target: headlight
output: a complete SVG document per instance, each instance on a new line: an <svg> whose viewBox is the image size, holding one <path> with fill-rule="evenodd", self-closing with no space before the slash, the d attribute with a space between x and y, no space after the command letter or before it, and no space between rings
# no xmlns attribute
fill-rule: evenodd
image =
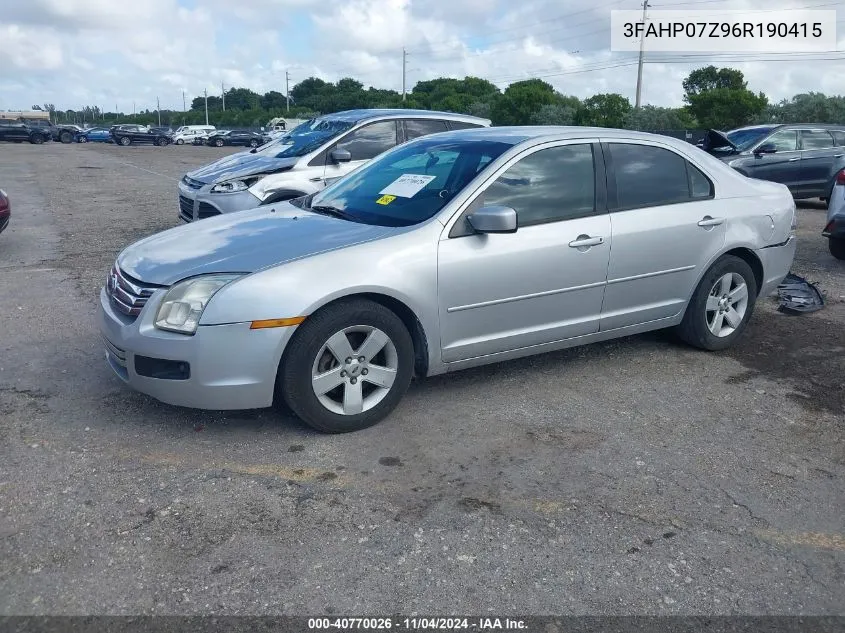
<svg viewBox="0 0 845 633"><path fill-rule="evenodd" d="M169 289L162 302L156 315L155 326L160 329L187 334L194 334L196 330L203 311L216 292L229 283L242 276L242 273L206 275L189 279L176 284Z"/></svg>
<svg viewBox="0 0 845 633"><path fill-rule="evenodd" d="M264 176L257 176L244 179L237 179L216 184L211 190L211 193L230 193L244 191L260 180Z"/></svg>

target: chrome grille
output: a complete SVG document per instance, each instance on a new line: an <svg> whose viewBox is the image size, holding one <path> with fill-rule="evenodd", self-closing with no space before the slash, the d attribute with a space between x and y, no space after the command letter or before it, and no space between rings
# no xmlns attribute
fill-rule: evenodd
<svg viewBox="0 0 845 633"><path fill-rule="evenodd" d="M115 265L110 272L107 282L107 291L113 307L120 312L131 317L137 317L157 286L150 286L129 278Z"/></svg>
<svg viewBox="0 0 845 633"><path fill-rule="evenodd" d="M187 222L191 222L194 220L193 211L193 201L186 197L179 194L179 208L180 210L179 215L181 219Z"/></svg>

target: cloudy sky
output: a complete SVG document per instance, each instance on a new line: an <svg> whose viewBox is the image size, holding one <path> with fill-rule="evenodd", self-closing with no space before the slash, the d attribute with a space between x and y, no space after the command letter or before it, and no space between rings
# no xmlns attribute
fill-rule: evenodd
<svg viewBox="0 0 845 633"><path fill-rule="evenodd" d="M480 75L505 88L510 81L540 76L562 92L583 98L599 92L618 92L633 99L636 81L636 53L610 53L610 10L638 8L640 0L34 0L5 0L0 17L0 110L28 109L32 104L50 102L63 109L97 104L106 110L154 109L157 95L163 108L181 109L183 90L189 102L205 90L219 95L221 85L247 87L261 93L273 89L283 92L286 69L293 83L313 75L332 81L347 75L377 87L401 90L402 48L408 49L408 84L440 76ZM752 89L761 90L775 100L808 91L845 95L845 52L792 55L779 54L713 55L647 54L642 101L656 105L681 106L681 81L691 69L712 62L742 69ZM845 51L845 0L649 0L653 9L815 8L838 11L838 51Z"/></svg>

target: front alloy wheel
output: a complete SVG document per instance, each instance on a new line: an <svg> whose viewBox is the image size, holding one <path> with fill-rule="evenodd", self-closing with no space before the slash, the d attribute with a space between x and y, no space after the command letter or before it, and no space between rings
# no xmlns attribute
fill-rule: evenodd
<svg viewBox="0 0 845 633"><path fill-rule="evenodd" d="M215 141L215 145L218 147L222 147L224 145L224 141L221 139L216 139Z"/></svg>
<svg viewBox="0 0 845 633"><path fill-rule="evenodd" d="M394 409L409 385L413 373L414 357L413 342L402 320L386 307L368 300L356 299L333 304L309 316L294 334L279 373L278 394L302 420L318 430L335 433L359 430L377 423Z"/></svg>

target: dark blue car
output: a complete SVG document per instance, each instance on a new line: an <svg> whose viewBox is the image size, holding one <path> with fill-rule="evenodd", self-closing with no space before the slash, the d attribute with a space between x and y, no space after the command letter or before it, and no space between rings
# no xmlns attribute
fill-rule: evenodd
<svg viewBox="0 0 845 633"><path fill-rule="evenodd" d="M102 128L90 128L75 134L74 139L75 141L80 143L93 142L112 142L108 129Z"/></svg>

